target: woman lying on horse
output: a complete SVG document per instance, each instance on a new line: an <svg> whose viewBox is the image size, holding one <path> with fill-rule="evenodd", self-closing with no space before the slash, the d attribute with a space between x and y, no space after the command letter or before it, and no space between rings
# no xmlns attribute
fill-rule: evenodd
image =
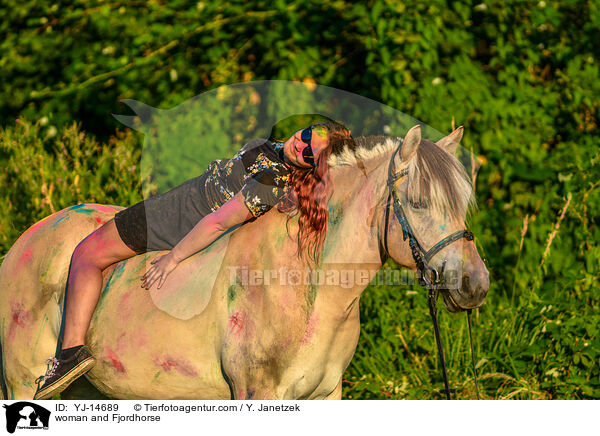
<svg viewBox="0 0 600 436"><path fill-rule="evenodd" d="M163 194L149 198L117 213L115 217L94 231L78 244L72 256L68 279L68 296L66 303L62 348L58 356L50 358L46 374L38 378L38 388L34 399L47 399L61 392L95 365L96 359L83 343L100 295L103 280L102 271L113 264L145 252L163 250L168 252L152 261L152 266L141 278L143 288L149 289L156 283L159 289L169 274L185 259L208 246L231 228L260 216L276 205L282 210L295 210L299 212L298 254L316 261L323 243L327 224L328 158L331 153L339 153L346 145L355 148L350 132L338 123L329 121L311 124L283 141L273 139L274 128L269 140L252 140L229 160L221 159L212 162L203 174Z"/></svg>

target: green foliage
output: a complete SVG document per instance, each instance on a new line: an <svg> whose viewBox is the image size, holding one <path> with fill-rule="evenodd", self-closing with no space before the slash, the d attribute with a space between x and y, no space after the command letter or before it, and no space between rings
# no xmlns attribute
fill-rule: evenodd
<svg viewBox="0 0 600 436"><path fill-rule="evenodd" d="M345 63L342 53L351 53L355 38L342 16L345 6L343 2L327 3L309 1L304 4L279 2L170 2L167 6L157 2L104 2L90 1L45 3L4 1L4 19L0 25L0 81L11 85L0 89L0 119L5 123L14 120L16 113L35 119L47 114L57 126L73 120L82 120L84 129L105 137L118 125L108 114L122 112L125 108L117 102L122 98L132 98L156 107L169 108L218 85L265 78L300 79L319 72L341 80L341 73L350 78L351 72L336 71L335 59Z"/></svg>
<svg viewBox="0 0 600 436"><path fill-rule="evenodd" d="M475 178L479 210L469 221L493 280L486 304L473 315L481 389L485 398L598 398L600 390L599 294L600 229L599 108L599 53L600 5L597 0L543 1L371 1L207 2L28 2L6 1L0 26L0 81L9 85L0 88L1 149L0 204L5 212L0 219L0 242L3 253L30 224L54 211L80 201L129 205L141 198L139 138L127 132L99 145L70 123L81 122L84 130L108 139L117 123L108 114L125 112L117 103L120 98L131 98L166 109L218 85L260 79L301 80L345 89L389 104L446 133L454 125L465 125L464 147L473 151L482 167ZM423 289L370 287L361 298L362 332L358 350L345 376L345 398L432 398L442 385ZM441 323L452 383L461 398L474 398L465 319L442 312ZM14 122L20 114L38 122Z"/></svg>
<svg viewBox="0 0 600 436"><path fill-rule="evenodd" d="M20 120L14 125L0 129L0 166L4 169L0 174L0 207L4 212L0 217L0 253L5 254L20 234L34 223L45 217L66 207L85 202L105 204L130 205L141 200L141 182L138 168L141 151L136 135L130 132L117 132L117 136L106 143L100 143L80 130L76 124L69 125L57 132L55 128L43 126L45 120L33 124L25 120Z"/></svg>

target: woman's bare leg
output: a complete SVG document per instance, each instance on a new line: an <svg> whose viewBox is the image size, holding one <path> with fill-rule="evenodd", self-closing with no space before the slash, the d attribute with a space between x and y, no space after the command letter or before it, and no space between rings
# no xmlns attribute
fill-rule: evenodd
<svg viewBox="0 0 600 436"><path fill-rule="evenodd" d="M36 400L48 399L64 390L75 380L93 368L96 361L87 348L83 346L86 334L100 295L102 283L102 270L114 263L133 256L135 252L125 245L119 236L113 219L109 221L86 237L76 248L72 256L68 280L62 350L58 356L47 360L48 367L45 375L37 378L38 387L34 396Z"/></svg>
<svg viewBox="0 0 600 436"><path fill-rule="evenodd" d="M102 283L102 270L119 261L137 255L121 239L118 233L113 218L84 239L76 248L72 258L68 281L68 292L66 306L64 337L62 344L62 350L84 344L85 336L100 295Z"/></svg>

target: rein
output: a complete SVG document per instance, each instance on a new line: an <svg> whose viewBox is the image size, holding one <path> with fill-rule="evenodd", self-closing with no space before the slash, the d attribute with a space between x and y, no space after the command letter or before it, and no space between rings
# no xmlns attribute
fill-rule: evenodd
<svg viewBox="0 0 600 436"><path fill-rule="evenodd" d="M393 206L394 214L401 225L404 242L408 239L411 252L417 268L420 285L428 287L428 298L429 310L433 323L440 364L444 380L446 399L451 400L451 394L454 390L450 389L439 329L435 299L436 295L436 289L440 291L448 291L442 287L444 283L444 269L447 261L442 262L441 273L429 262L441 250L451 244L463 238L472 241L475 236L468 230L462 230L455 232L438 242L430 250L425 250L419 242L410 225L403 210L401 201L395 188L396 182L408 174L408 169L394 172L394 159L402 146L403 140L393 153L389 163L387 184L388 188L388 196L386 202L384 228L383 248L387 256L389 256L388 243L387 244L390 213L390 201ZM471 309L467 309L467 314L473 369L477 396L480 400L475 363L475 359L470 317Z"/></svg>

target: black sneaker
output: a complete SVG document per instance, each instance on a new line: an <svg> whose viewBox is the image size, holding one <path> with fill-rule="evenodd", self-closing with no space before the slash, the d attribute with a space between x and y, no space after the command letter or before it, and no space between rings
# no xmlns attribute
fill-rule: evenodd
<svg viewBox="0 0 600 436"><path fill-rule="evenodd" d="M36 381L38 387L33 400L41 400L50 398L66 389L72 382L90 370L95 364L96 360L86 346L82 346L71 358L63 360L51 356L46 362L48 366L45 375L39 377ZM44 384L40 387L41 381Z"/></svg>

